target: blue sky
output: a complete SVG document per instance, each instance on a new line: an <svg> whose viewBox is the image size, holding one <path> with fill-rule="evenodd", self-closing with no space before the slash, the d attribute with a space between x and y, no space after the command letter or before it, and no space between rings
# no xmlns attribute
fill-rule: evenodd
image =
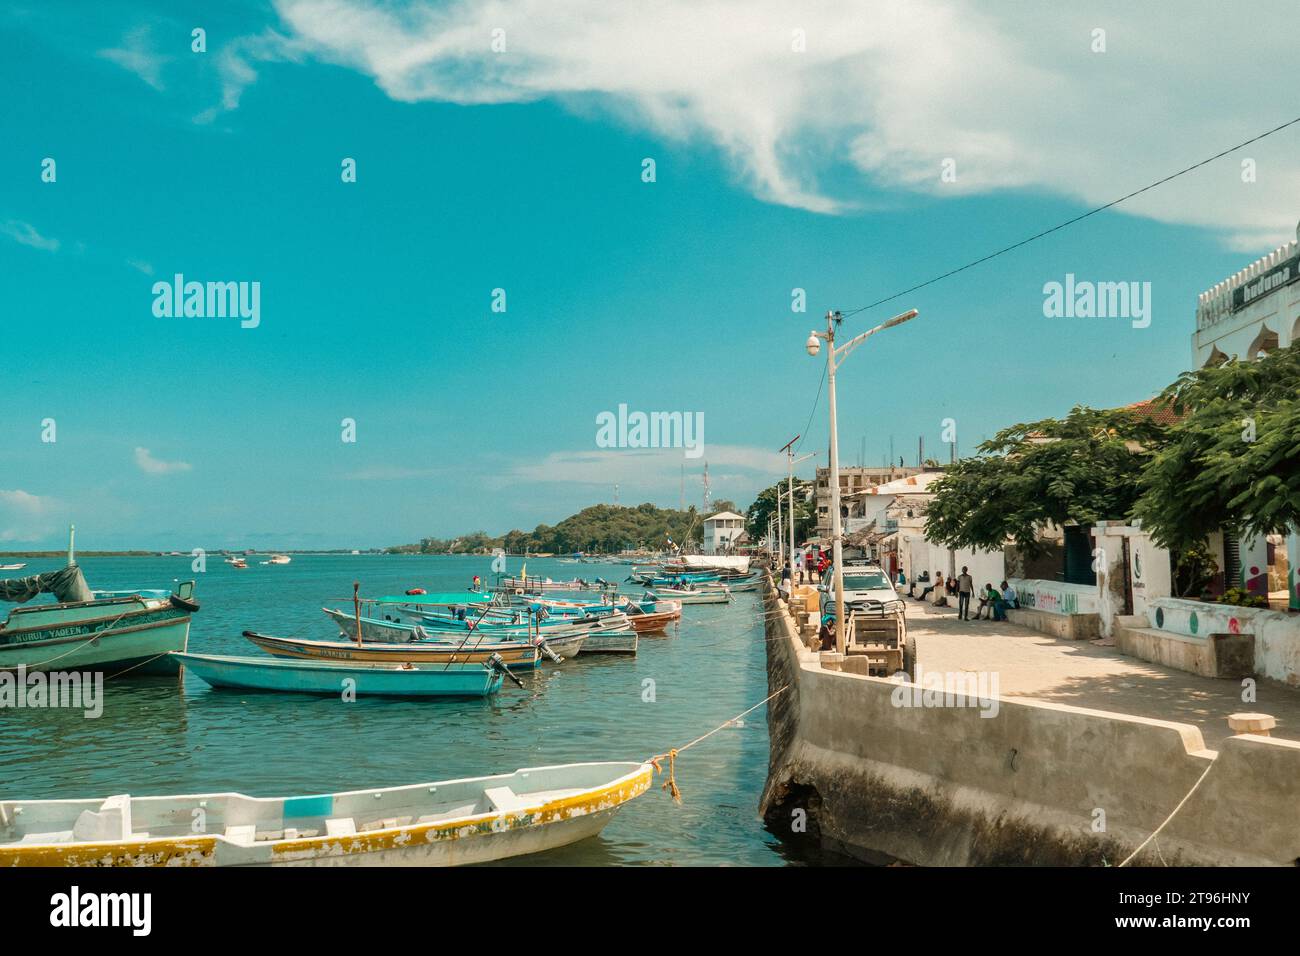
<svg viewBox="0 0 1300 956"><path fill-rule="evenodd" d="M714 496L746 503L783 470L774 451L807 423L825 362L807 357L802 343L827 309L852 309L990 252L1291 118L1267 65L1290 61L1295 36L1262 35L1205 6L1174 27L1118 4L1050 15L1029 4L989 10L959 3L785 5L660 3L634 11L587 3L334 3L11 5L1 18L0 285L5 321L5 414L0 417L0 549L58 545L74 520L83 548L369 547L470 530L530 528L599 501L677 503L683 462L688 503L700 504L702 463L708 461ZM938 458L942 419L955 418L963 451L1011 422L1148 398L1188 365L1196 294L1294 235L1300 183L1294 128L1116 210L844 323L855 332L910 306L922 315L855 352L840 376L841 459L881 462L891 443L911 462L919 434ZM623 403L633 410L704 412L705 455L596 448L596 416ZM1151 282L1152 321L1044 318L1042 286L1070 272L1085 280ZM260 282L260 327L243 330L236 319L155 317L152 285L179 272L191 280ZM824 395L805 443L825 460ZM1213 55L1213 42L1255 49L1249 62ZM1242 183L1240 157L1258 161L1258 179ZM807 290L807 314L790 311L793 288ZM1096 24L1107 24L1107 50L1091 51ZM192 28L206 29L207 52L191 52ZM340 181L343 158L357 160L357 182ZM342 419L356 419L357 442L340 441ZM944 159L956 159L957 182L940 179ZM491 311L493 289L506 290L506 312ZM41 181L44 158L56 160L56 182ZM641 181L644 158L656 160L656 182ZM43 420L55 419L57 441L42 442ZM494 29L505 30L506 51L490 50Z"/></svg>

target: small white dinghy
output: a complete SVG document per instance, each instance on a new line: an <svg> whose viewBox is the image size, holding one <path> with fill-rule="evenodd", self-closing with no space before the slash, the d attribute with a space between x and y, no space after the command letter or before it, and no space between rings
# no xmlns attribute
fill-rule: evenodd
<svg viewBox="0 0 1300 956"><path fill-rule="evenodd" d="M598 834L623 804L646 792L652 781L653 765L634 762L593 762L518 770L514 773L416 785L287 798L255 798L236 793L73 800L0 801L0 866L461 865L494 861L554 849Z"/></svg>

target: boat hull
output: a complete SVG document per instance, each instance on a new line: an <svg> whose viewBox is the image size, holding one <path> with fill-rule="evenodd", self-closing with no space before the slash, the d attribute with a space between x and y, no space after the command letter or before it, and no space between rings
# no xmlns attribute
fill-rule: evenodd
<svg viewBox="0 0 1300 956"><path fill-rule="evenodd" d="M599 833L623 805L650 789L653 765L626 762L578 764L531 769L494 777L308 797L252 798L230 793L176 797L112 798L102 804L96 800L0 802L0 862L0 866L225 866L230 865L327 866L462 865L492 862L564 846ZM109 813L108 828L114 825L110 803L125 804L136 839L78 840L68 828L82 824L86 814ZM214 833L190 833L198 806L205 808L203 818ZM342 819L361 828L356 833L330 833L327 824ZM418 800L445 801L436 811L419 817ZM232 824L250 825L257 835L232 833ZM515 798L513 804L499 805L494 794L503 792ZM540 781L536 792L526 792L529 778ZM143 836L171 829L176 835ZM5 829L4 820L25 822Z"/></svg>
<svg viewBox="0 0 1300 956"><path fill-rule="evenodd" d="M146 602L150 605L123 610L122 602L110 602L103 607L75 606L30 609L33 613L13 614L9 620L22 626L0 630L0 670L12 670L21 666L30 671L67 671L91 669L110 675L130 670L138 674L177 674L178 666L169 654L186 651L191 621L190 612L162 602Z"/></svg>
<svg viewBox="0 0 1300 956"><path fill-rule="evenodd" d="M538 655L536 647L522 643L487 643L476 647L473 639L466 641L463 649L453 645L418 642L404 643L362 643L335 641L316 641L294 638L282 638L245 631L244 636L261 649L277 657L359 662L462 663L485 663L496 653L511 670L530 669L537 665Z"/></svg>
<svg viewBox="0 0 1300 956"><path fill-rule="evenodd" d="M350 665L346 663L286 659L177 654L177 658L186 669L213 687L283 693L303 693L338 697L350 692L358 699L373 696L420 698L437 697L485 697L500 689L503 676L480 664L465 664L413 666L407 670L396 664Z"/></svg>
<svg viewBox="0 0 1300 956"><path fill-rule="evenodd" d="M582 645L580 654L622 654L635 655L638 647L638 635L636 631L630 628L625 631L617 631L595 632L587 636Z"/></svg>

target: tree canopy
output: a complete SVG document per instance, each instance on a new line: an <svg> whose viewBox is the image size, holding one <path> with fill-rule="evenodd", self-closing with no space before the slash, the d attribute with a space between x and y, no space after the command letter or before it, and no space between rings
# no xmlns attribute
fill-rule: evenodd
<svg viewBox="0 0 1300 956"><path fill-rule="evenodd" d="M1300 347L1275 350L1255 361L1230 361L1222 365L1185 373L1159 396L1182 418L1170 429L1168 441L1153 458L1142 476L1135 513L1160 545L1172 548L1189 547L1220 528L1228 528L1244 538L1286 531L1300 522Z"/></svg>
<svg viewBox="0 0 1300 956"><path fill-rule="evenodd" d="M663 509L646 502L633 508L602 504L588 507L553 526L540 524L531 532L513 530L499 537L489 537L482 531L449 540L426 538L418 545L406 545L388 549L395 552L448 553L484 553L500 547L510 553L541 552L560 554L578 552L612 553L628 548L666 548L670 537L676 544L699 543L703 537L701 518L693 507L686 510Z"/></svg>
<svg viewBox="0 0 1300 956"><path fill-rule="evenodd" d="M762 541L767 534L769 518L775 514L779 493L784 494L787 488L787 480L783 480L761 491L746 512L746 529L752 542ZM816 525L815 502L803 498L811 491L812 481L795 478L794 483L795 511L795 535L797 543L801 543L811 537ZM788 508L782 500L782 514L788 517Z"/></svg>
<svg viewBox="0 0 1300 956"><path fill-rule="evenodd" d="M977 455L950 464L943 477L930 486L935 495L927 509L926 536L951 548L1001 549L1009 539L1025 554L1038 554L1044 549L1038 532L1049 526L1090 525L1102 519L1128 519L1138 498L1141 471L1164 441L1166 427L1126 409L1099 410L1077 405L1064 419L1048 419L1010 426L979 446Z"/></svg>

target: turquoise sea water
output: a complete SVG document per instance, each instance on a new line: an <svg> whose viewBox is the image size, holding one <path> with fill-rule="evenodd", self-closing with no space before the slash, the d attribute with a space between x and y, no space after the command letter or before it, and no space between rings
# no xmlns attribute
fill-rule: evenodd
<svg viewBox="0 0 1300 956"><path fill-rule="evenodd" d="M512 771L521 767L590 760L639 759L687 743L767 696L761 602L751 591L728 605L689 606L668 635L642 635L637 658L589 655L524 676L524 690L507 682L499 696L480 702L341 699L212 690L196 678L120 678L106 682L104 714L96 720L68 710L0 710L0 790L6 798L76 797L230 790L265 796L330 792ZM189 557L85 558L81 563L92 588L165 587L193 577L202 607L192 622L190 651L256 655L241 633L244 629L325 639L338 633L319 609L330 600L349 607L354 579L365 595L394 594L418 585L432 591L465 588L475 573L490 581L489 557L296 555L288 566L263 565L250 556L248 570L235 570L212 554L204 574L192 574ZM766 708L761 708L679 757L676 772L684 803L677 805L657 787L624 808L600 837L518 862L529 864L781 865L787 857L756 815L767 764ZM528 576L623 580L628 567L528 559ZM32 560L22 574L54 569L61 562ZM654 701L643 700L647 680L653 681ZM517 574L520 559L511 559L507 570Z"/></svg>

